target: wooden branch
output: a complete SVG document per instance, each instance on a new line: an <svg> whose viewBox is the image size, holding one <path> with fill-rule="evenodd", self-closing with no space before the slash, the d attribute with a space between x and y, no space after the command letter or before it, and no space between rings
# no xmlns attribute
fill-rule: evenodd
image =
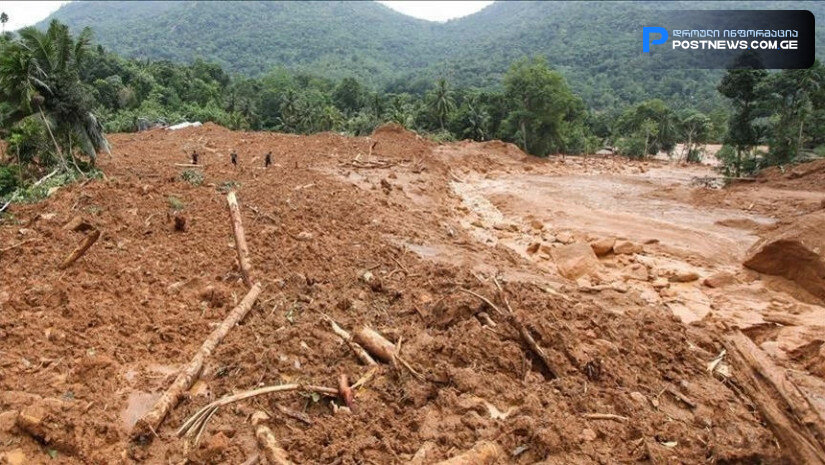
<svg viewBox="0 0 825 465"><path fill-rule="evenodd" d="M298 391L301 390L310 392L314 392L332 397L338 397L338 389L330 388L321 386L294 384L287 384L268 386L223 397L203 407L185 421L176 433L179 437L192 435L199 431L203 431L208 420L215 411L222 406L249 398L261 395L278 392Z"/></svg>
<svg viewBox="0 0 825 465"><path fill-rule="evenodd" d="M783 446L784 451L795 463L814 464L825 464L825 447L823 443L825 428L822 419L814 410L807 399L792 382L785 377L783 369L775 365L762 350L739 330L727 337L729 359L733 366L734 379L744 392L754 403L765 421Z"/></svg>
<svg viewBox="0 0 825 465"><path fill-rule="evenodd" d="M426 379L406 361L400 354L400 340L398 348L379 333L366 326L364 326L355 332L354 339L365 347L367 351L385 363L390 363L397 369L399 364L408 371L416 378L420 380Z"/></svg>
<svg viewBox="0 0 825 465"><path fill-rule="evenodd" d="M152 409L143 416L136 424L131 437L140 440L149 440L151 434L155 432L169 412L175 407L198 377L205 361L216 347L234 326L243 319L253 306L262 289L260 283L256 283L243 299L238 306L231 311L220 325L212 332L192 359L181 371L173 383L156 402Z"/></svg>
<svg viewBox="0 0 825 465"><path fill-rule="evenodd" d="M480 299L498 314L503 316L508 323L517 331L523 343L530 349L533 354L537 356L544 366L552 379L558 378L558 371L550 360L546 353L538 344L530 333L528 329L515 314L509 306L509 303L504 299L507 306L507 311L504 311L494 304L491 300L480 294L468 289L460 289L461 291Z"/></svg>
<svg viewBox="0 0 825 465"><path fill-rule="evenodd" d="M363 347L357 343L349 333L338 325L335 321L328 317L325 317L329 323L334 333L341 338L364 364L372 366L377 365L377 363Z"/></svg>
<svg viewBox="0 0 825 465"><path fill-rule="evenodd" d="M354 401L354 397L352 389L349 385L348 378L346 374L341 374L339 377L339 383L338 387L339 395L346 405L353 413L355 412Z"/></svg>
<svg viewBox="0 0 825 465"><path fill-rule="evenodd" d="M255 427L255 436L263 455L267 460L270 465L295 465L289 459L286 450L280 447L273 433L270 428L263 424L269 417L264 411L256 411L251 418L252 425Z"/></svg>
<svg viewBox="0 0 825 465"><path fill-rule="evenodd" d="M234 191L230 191L227 196L227 199L235 242L238 255L239 266L244 283L248 286L252 286L252 280L251 276L252 266L249 257L249 251L244 232L240 209L237 200L236 195Z"/></svg>
<svg viewBox="0 0 825 465"><path fill-rule="evenodd" d="M100 230L94 229L83 240L58 267L61 270L65 269L81 257L99 238L101 234Z"/></svg>
<svg viewBox="0 0 825 465"><path fill-rule="evenodd" d="M355 341L365 347L367 351L385 363L392 363L395 352L395 346L380 334L367 326L363 326L354 333L354 337Z"/></svg>
<svg viewBox="0 0 825 465"><path fill-rule="evenodd" d="M437 465L491 465L504 456L504 453L498 445L489 441L479 441L473 448L468 451L444 461L439 462Z"/></svg>
<svg viewBox="0 0 825 465"><path fill-rule="evenodd" d="M599 420L611 420L621 422L625 422L630 419L627 417L614 414L596 413L587 413L582 415L584 419Z"/></svg>

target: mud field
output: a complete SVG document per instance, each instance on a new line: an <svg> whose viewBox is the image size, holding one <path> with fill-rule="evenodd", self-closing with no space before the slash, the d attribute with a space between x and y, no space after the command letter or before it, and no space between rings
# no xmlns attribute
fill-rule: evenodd
<svg viewBox="0 0 825 465"><path fill-rule="evenodd" d="M701 180L715 175L710 167L604 158L535 159L502 142L435 144L391 125L364 139L325 134L309 136L235 132L210 124L199 128L112 135L113 155L99 158L105 178L59 189L41 204L13 206L0 226L0 463L16 464L211 464L278 463L262 454L253 421L269 429L292 464L435 464L486 445L490 456L446 463L548 464L683 463L802 463L822 457L825 408L825 295L817 235L825 202L825 164L816 162L722 189L707 188ZM227 192L237 192L254 276L264 288L250 312L216 347L182 400L151 435L133 441L134 424L150 409L208 337L249 291L241 277L227 203ZM208 419L197 442L177 437L176 430L202 407L228 394L288 383L329 387L334 394L324 395L303 389L257 396L222 406ZM329 318L350 332L367 325L388 338L400 358L369 367L330 329ZM83 256L63 270L58 265L95 229L102 234ZM182 179L191 149L201 151L202 184ZM358 386L351 401L335 395L342 373ZM519 324L547 356L544 364L517 329ZM229 164L229 151L239 152L239 168ZM274 164L265 170L262 156L271 150Z"/></svg>

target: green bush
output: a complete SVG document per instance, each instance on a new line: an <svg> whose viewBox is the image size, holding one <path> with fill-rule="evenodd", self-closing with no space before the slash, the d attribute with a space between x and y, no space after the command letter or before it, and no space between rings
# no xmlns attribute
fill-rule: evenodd
<svg viewBox="0 0 825 465"><path fill-rule="evenodd" d="M182 200L174 196L169 196L167 200L170 208L175 211L180 211L184 209L185 205Z"/></svg>
<svg viewBox="0 0 825 465"><path fill-rule="evenodd" d="M643 137L633 136L631 137L623 137L618 139L616 143L617 152L622 155L632 158L644 158L645 142Z"/></svg>
<svg viewBox="0 0 825 465"><path fill-rule="evenodd" d="M29 164L37 161L44 166L49 166L56 162L56 157L54 157L52 144L42 120L37 116L31 116L22 120L11 128L10 135L8 141L8 153L19 158L20 163L25 164Z"/></svg>
<svg viewBox="0 0 825 465"><path fill-rule="evenodd" d="M204 174L200 170L194 169L188 169L181 172L180 178L194 186L198 186L202 184L204 180Z"/></svg>
<svg viewBox="0 0 825 465"><path fill-rule="evenodd" d="M4 166L0 166L0 196L5 196L13 192L18 188L21 177L21 168L17 165L6 165Z"/></svg>

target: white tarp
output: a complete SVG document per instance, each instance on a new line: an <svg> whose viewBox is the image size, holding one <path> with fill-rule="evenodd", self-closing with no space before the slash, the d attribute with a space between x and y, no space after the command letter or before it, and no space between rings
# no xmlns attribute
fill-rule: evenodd
<svg viewBox="0 0 825 465"><path fill-rule="evenodd" d="M170 126L166 129L171 130L177 130L189 127L199 127L203 124L200 122L184 122L174 125Z"/></svg>

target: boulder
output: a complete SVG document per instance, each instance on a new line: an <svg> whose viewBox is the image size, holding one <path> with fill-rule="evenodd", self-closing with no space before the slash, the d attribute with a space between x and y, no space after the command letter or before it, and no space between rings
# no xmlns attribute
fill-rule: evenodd
<svg viewBox="0 0 825 465"><path fill-rule="evenodd" d="M569 279L574 280L585 275L589 275L595 273L598 269L600 265L596 256L589 244L577 242L575 243L553 248L551 254L561 275Z"/></svg>
<svg viewBox="0 0 825 465"><path fill-rule="evenodd" d="M590 245L594 252L596 256L601 257L606 255L612 252L616 239L612 237L609 237L596 240L590 243Z"/></svg>
<svg viewBox="0 0 825 465"><path fill-rule="evenodd" d="M695 281L699 279L699 274L692 270L684 270L680 269L673 272L673 274L669 276L669 281L674 282L683 283Z"/></svg>
<svg viewBox="0 0 825 465"><path fill-rule="evenodd" d="M621 255L625 254L629 255L643 252L643 248L642 245L634 243L630 241L624 240L616 240L612 248L614 253Z"/></svg>
<svg viewBox="0 0 825 465"><path fill-rule="evenodd" d="M649 277L649 273L648 269L643 265L638 263L634 263L627 266L622 269L622 277L627 280L648 281Z"/></svg>
<svg viewBox="0 0 825 465"><path fill-rule="evenodd" d="M746 267L762 273L785 277L815 296L825 300L825 212L818 211L797 218L793 221L768 233L750 249L744 263Z"/></svg>
<svg viewBox="0 0 825 465"><path fill-rule="evenodd" d="M713 288L719 288L735 284L739 283L738 282L735 276L728 272L718 272L708 277L703 280L703 284L708 287Z"/></svg>

